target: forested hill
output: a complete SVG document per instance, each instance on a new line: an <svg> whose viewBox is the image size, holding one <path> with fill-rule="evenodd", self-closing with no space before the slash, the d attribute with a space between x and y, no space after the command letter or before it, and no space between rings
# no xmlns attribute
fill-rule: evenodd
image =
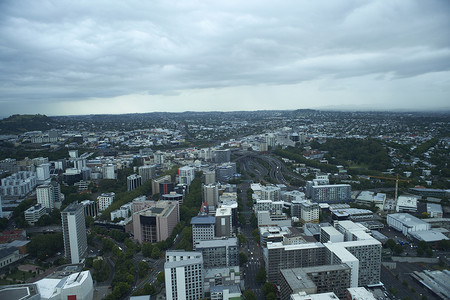
<svg viewBox="0 0 450 300"><path fill-rule="evenodd" d="M13 115L7 118L0 120L0 134L18 134L29 131L34 131L38 130L43 131L48 130L55 127L55 121L45 115L38 115Z"/></svg>

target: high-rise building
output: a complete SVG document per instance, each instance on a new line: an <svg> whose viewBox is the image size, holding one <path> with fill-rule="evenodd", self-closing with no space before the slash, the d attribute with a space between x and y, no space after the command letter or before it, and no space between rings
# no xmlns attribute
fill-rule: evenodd
<svg viewBox="0 0 450 300"><path fill-rule="evenodd" d="M216 182L216 173L213 169L212 171L209 171L205 172L205 184L207 185L211 184L215 184Z"/></svg>
<svg viewBox="0 0 450 300"><path fill-rule="evenodd" d="M78 169L79 170L83 170L83 168L86 168L86 159L84 158L76 158L74 161L74 168Z"/></svg>
<svg viewBox="0 0 450 300"><path fill-rule="evenodd" d="M267 146L271 147L275 147L276 143L276 136L273 134L266 134L265 137L265 141L267 144Z"/></svg>
<svg viewBox="0 0 450 300"><path fill-rule="evenodd" d="M109 205L111 205L114 200L115 196L115 193L113 192L109 193L103 193L99 196L97 197L98 207L99 211L101 212L105 210Z"/></svg>
<svg viewBox="0 0 450 300"><path fill-rule="evenodd" d="M183 184L190 185L192 181L195 177L195 168L188 166L184 166L178 169L179 180L179 183Z"/></svg>
<svg viewBox="0 0 450 300"><path fill-rule="evenodd" d="M84 215L87 216L96 217L98 213L98 206L96 202L91 200L84 200L79 203L83 205L84 213Z"/></svg>
<svg viewBox="0 0 450 300"><path fill-rule="evenodd" d="M313 202L321 203L325 202L328 203L332 203L347 202L351 200L351 186L348 184L337 184L335 185L320 185L311 187L311 198Z"/></svg>
<svg viewBox="0 0 450 300"><path fill-rule="evenodd" d="M103 179L116 179L117 177L115 170L116 170L116 166L113 164L105 164L107 165L103 165L102 170Z"/></svg>
<svg viewBox="0 0 450 300"><path fill-rule="evenodd" d="M152 201L151 207L145 209L134 213L132 217L133 221L133 229L134 237L139 243L148 242L155 243L166 239L171 235L173 230L180 220L178 201L163 201Z"/></svg>
<svg viewBox="0 0 450 300"><path fill-rule="evenodd" d="M160 183L167 182L171 182L171 177L170 175L166 175L156 179L152 180L152 195L159 194L157 193L161 194L160 187Z"/></svg>
<svg viewBox="0 0 450 300"><path fill-rule="evenodd" d="M206 203L208 207L216 207L218 203L219 199L219 193L218 186L213 184L209 184L211 185L204 185L202 186L203 194L203 203Z"/></svg>
<svg viewBox="0 0 450 300"><path fill-rule="evenodd" d="M265 200L280 201L281 199L281 191L280 187L274 186L263 186L261 189L261 200Z"/></svg>
<svg viewBox="0 0 450 300"><path fill-rule="evenodd" d="M44 181L49 179L50 177L50 164L48 163L43 163L36 168L37 180L40 181Z"/></svg>
<svg viewBox="0 0 450 300"><path fill-rule="evenodd" d="M300 219L302 223L318 223L319 221L319 205L310 201L306 200L294 200L291 204L291 215L292 217L296 217Z"/></svg>
<svg viewBox="0 0 450 300"><path fill-rule="evenodd" d="M46 185L41 185L36 188L37 203L41 204L44 207L50 210L54 208L55 204L55 197L54 188L53 184L44 184Z"/></svg>
<svg viewBox="0 0 450 300"><path fill-rule="evenodd" d="M216 215L215 232L217 237L229 237L233 234L232 227L232 213L231 208L218 208L216 211Z"/></svg>
<svg viewBox="0 0 450 300"><path fill-rule="evenodd" d="M142 184L142 178L141 176L136 174L133 174L127 177L127 190L130 191L131 191L141 186Z"/></svg>
<svg viewBox="0 0 450 300"><path fill-rule="evenodd" d="M166 261L164 265L164 269L166 290L166 299L177 300L196 300L204 298L204 291L203 287L204 281L203 258L201 252L173 251L166 251Z"/></svg>
<svg viewBox="0 0 450 300"><path fill-rule="evenodd" d="M54 202L57 203L62 201L61 197L61 193L60 184L56 181L51 181L50 184L52 185L53 189L54 198Z"/></svg>
<svg viewBox="0 0 450 300"><path fill-rule="evenodd" d="M145 166L140 166L138 170L139 170L139 174L142 178L142 182L144 183L156 177L156 165L143 165Z"/></svg>
<svg viewBox="0 0 450 300"><path fill-rule="evenodd" d="M193 239L193 248L195 249L197 243L201 241L214 239L215 235L215 228L216 218L212 216L205 214L201 214L191 219Z"/></svg>
<svg viewBox="0 0 450 300"><path fill-rule="evenodd" d="M214 153L214 158L216 163L223 163L230 162L231 156L231 150L229 149L226 149L222 150L215 150Z"/></svg>
<svg viewBox="0 0 450 300"><path fill-rule="evenodd" d="M0 194L4 196L21 197L25 196L33 190L37 183L35 172L29 171L20 171L15 173L8 177L1 179Z"/></svg>
<svg viewBox="0 0 450 300"><path fill-rule="evenodd" d="M61 213L63 235L65 252L66 259L73 264L77 264L86 256L88 247L87 242L85 219L83 205L78 203L72 203L64 209Z"/></svg>
<svg viewBox="0 0 450 300"><path fill-rule="evenodd" d="M204 268L219 268L224 267L239 266L239 250L238 241L236 237L230 237L232 238L227 238L208 240L200 241L196 243L195 250L203 253Z"/></svg>

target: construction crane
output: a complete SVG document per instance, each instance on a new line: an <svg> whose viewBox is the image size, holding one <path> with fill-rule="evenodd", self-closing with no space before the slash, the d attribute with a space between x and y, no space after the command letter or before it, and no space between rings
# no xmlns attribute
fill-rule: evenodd
<svg viewBox="0 0 450 300"><path fill-rule="evenodd" d="M383 179L394 180L396 181L395 196L395 200L397 203L398 197L398 185L399 181L404 181L409 183L411 181L409 180L399 179L399 177L397 173L396 178L390 177L374 176L370 176L368 177Z"/></svg>

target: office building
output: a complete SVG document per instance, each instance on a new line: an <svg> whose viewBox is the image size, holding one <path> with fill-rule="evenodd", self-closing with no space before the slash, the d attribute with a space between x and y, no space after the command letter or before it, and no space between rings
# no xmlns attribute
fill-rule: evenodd
<svg viewBox="0 0 450 300"><path fill-rule="evenodd" d="M282 196L284 202L288 202L290 203L294 201L298 201L305 200L305 193L295 190L294 191L290 191L286 192L283 193Z"/></svg>
<svg viewBox="0 0 450 300"><path fill-rule="evenodd" d="M24 214L25 220L29 223L27 224L34 225L43 215L47 214L47 209L41 204L37 204L33 206L32 206L26 210L25 210Z"/></svg>
<svg viewBox="0 0 450 300"><path fill-rule="evenodd" d="M214 150L214 161L219 164L224 163L230 162L231 156L231 150L229 149L225 149L223 150Z"/></svg>
<svg viewBox="0 0 450 300"><path fill-rule="evenodd" d="M264 249L264 257L266 269L267 279L270 283L280 284L280 269L297 268L301 268L324 265L325 261L325 247L320 243L306 243L295 245L284 245L280 242L274 243L267 243L267 248Z"/></svg>
<svg viewBox="0 0 450 300"><path fill-rule="evenodd" d="M215 235L215 230L216 218L212 216L205 214L199 214L198 216L191 218L192 231L193 237L193 248L195 249L198 242L206 240L210 240L214 239Z"/></svg>
<svg viewBox="0 0 450 300"><path fill-rule="evenodd" d="M328 265L300 268L283 269L280 271L281 277L280 282L281 300L289 300L291 294L297 293L303 291L309 294L323 293L328 292L333 292L341 299L345 298L347 294L347 290L350 286L350 268L345 264L337 264L335 265Z"/></svg>
<svg viewBox="0 0 450 300"><path fill-rule="evenodd" d="M396 208L396 212L417 212L417 197L401 196L399 196L397 200Z"/></svg>
<svg viewBox="0 0 450 300"><path fill-rule="evenodd" d="M287 215L283 213L281 214L274 214L268 211L258 211L257 213L258 227L265 226L281 226L279 227L287 226L291 226L291 219L287 217Z"/></svg>
<svg viewBox="0 0 450 300"><path fill-rule="evenodd" d="M64 243L65 253L66 259L73 264L77 264L86 256L88 247L87 243L86 228L85 223L84 208L82 204L72 203L64 209L61 213L62 226Z"/></svg>
<svg viewBox="0 0 450 300"><path fill-rule="evenodd" d="M311 201L319 203L332 203L349 202L351 199L351 186L347 184L338 184L334 185L319 185L311 187Z"/></svg>
<svg viewBox="0 0 450 300"><path fill-rule="evenodd" d="M159 191L160 195L164 194L168 194L174 191L174 183L170 181L159 182Z"/></svg>
<svg viewBox="0 0 450 300"><path fill-rule="evenodd" d="M219 190L217 185L211 184L209 185L204 185L202 186L203 198L203 203L206 203L208 207L215 207L218 205L219 199Z"/></svg>
<svg viewBox="0 0 450 300"><path fill-rule="evenodd" d="M148 242L155 243L166 239L171 235L174 228L178 223L180 219L178 202L172 201L151 201L151 207L145 209L137 212L133 213L132 217L133 221L133 229L134 237L139 243Z"/></svg>
<svg viewBox="0 0 450 300"><path fill-rule="evenodd" d="M203 260L202 253L198 252L176 251L166 251L166 261L164 265L164 269L166 290L166 299L177 300L196 300L204 298L204 291L203 287L204 281Z"/></svg>
<svg viewBox="0 0 450 300"><path fill-rule="evenodd" d="M382 193L379 193L375 194L374 192L368 191L363 191L357 196L356 201L356 203L363 205L369 206L374 205L380 209L381 210L383 210L386 199L386 194Z"/></svg>
<svg viewBox="0 0 450 300"><path fill-rule="evenodd" d="M75 158L73 162L74 164L74 168L79 169L77 170L82 170L87 167L86 164L86 159L84 158L76 158L76 160Z"/></svg>
<svg viewBox="0 0 450 300"><path fill-rule="evenodd" d="M195 177L195 168L188 166L184 166L178 169L179 183L182 184L190 185L192 181Z"/></svg>
<svg viewBox="0 0 450 300"><path fill-rule="evenodd" d="M426 211L429 217L432 218L442 218L443 216L443 212L442 207L440 204L432 203L426 203Z"/></svg>
<svg viewBox="0 0 450 300"><path fill-rule="evenodd" d="M79 203L83 205L84 215L86 216L90 216L95 218L98 214L98 206L96 202L91 200L84 200Z"/></svg>
<svg viewBox="0 0 450 300"><path fill-rule="evenodd" d="M144 183L156 177L156 165L143 165L145 166L140 166L138 170L139 170L139 174L142 178L142 182Z"/></svg>
<svg viewBox="0 0 450 300"><path fill-rule="evenodd" d="M283 209L283 201L263 200L257 200L253 207L253 208L255 212L256 213L260 211L268 211L275 214L281 214Z"/></svg>
<svg viewBox="0 0 450 300"><path fill-rule="evenodd" d="M218 166L217 165L216 172L217 177L216 179L222 182L225 182L233 178L233 177L236 173L236 163L234 162L227 162L229 163L224 163Z"/></svg>
<svg viewBox="0 0 450 300"><path fill-rule="evenodd" d="M115 193L113 192L109 193L102 193L101 195L97 197L98 207L99 211L101 212L103 211L111 205L114 200L115 196Z"/></svg>
<svg viewBox="0 0 450 300"><path fill-rule="evenodd" d="M75 185L73 184L80 181L83 179L81 170L79 170L75 168L67 168L65 172L62 175L62 180L65 184L70 186Z"/></svg>
<svg viewBox="0 0 450 300"><path fill-rule="evenodd" d="M299 218L302 223L319 223L319 207L318 203L314 203L308 200L303 200L299 201L295 199L292 203L291 208L291 216Z"/></svg>
<svg viewBox="0 0 450 300"><path fill-rule="evenodd" d="M166 175L156 179L152 180L152 195L158 194L168 194L163 192L163 193L160 192L160 183L167 182L171 182L171 177L170 175Z"/></svg>
<svg viewBox="0 0 450 300"><path fill-rule="evenodd" d="M215 227L215 233L217 237L227 237L231 236L233 232L232 229L232 213L231 208L217 208L215 216L216 220Z"/></svg>
<svg viewBox="0 0 450 300"><path fill-rule="evenodd" d="M127 191L131 191L141 186L142 184L142 178L141 176L136 174L133 174L127 177Z"/></svg>
<svg viewBox="0 0 450 300"><path fill-rule="evenodd" d="M204 268L219 268L226 267L239 266L239 251L238 240L234 237L226 238L207 240L197 242L195 246L195 250L202 252L204 264Z"/></svg>
<svg viewBox="0 0 450 300"><path fill-rule="evenodd" d="M331 242L333 243L344 242L344 235L332 226L325 226L320 228L320 242L324 244L324 243Z"/></svg>
<svg viewBox="0 0 450 300"><path fill-rule="evenodd" d="M51 181L50 184L52 185L53 189L53 193L54 203L61 203L62 201L60 185L57 181Z"/></svg>

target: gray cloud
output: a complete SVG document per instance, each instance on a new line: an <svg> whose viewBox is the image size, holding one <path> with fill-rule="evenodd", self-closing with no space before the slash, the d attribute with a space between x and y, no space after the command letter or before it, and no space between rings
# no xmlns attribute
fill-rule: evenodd
<svg viewBox="0 0 450 300"><path fill-rule="evenodd" d="M171 95L183 90L266 85L286 85L330 78L336 80L373 75L380 81L410 78L436 72L448 72L450 68L450 6L448 1L276 1L30 1L11 0L0 3L0 103L32 102L85 100L92 97L107 98L132 94Z"/></svg>

